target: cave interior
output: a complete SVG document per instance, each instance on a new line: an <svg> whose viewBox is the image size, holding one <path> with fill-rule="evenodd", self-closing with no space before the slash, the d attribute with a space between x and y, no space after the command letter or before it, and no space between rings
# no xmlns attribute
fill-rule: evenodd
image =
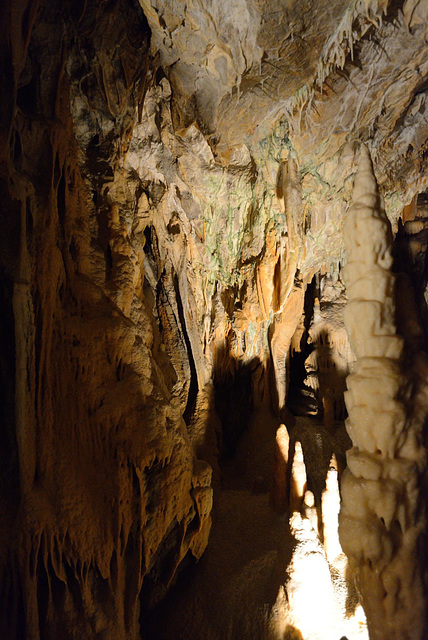
<svg viewBox="0 0 428 640"><path fill-rule="evenodd" d="M427 640L427 611L428 221L428 0L3 0L0 9L1 58L0 143L0 329L0 638L14 640Z"/></svg>

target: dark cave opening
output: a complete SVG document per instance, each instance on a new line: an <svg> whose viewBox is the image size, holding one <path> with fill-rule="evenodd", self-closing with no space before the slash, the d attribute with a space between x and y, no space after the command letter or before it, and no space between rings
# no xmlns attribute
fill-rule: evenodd
<svg viewBox="0 0 428 640"><path fill-rule="evenodd" d="M227 341L221 348L217 348L214 359L213 383L214 387L214 408L219 420L217 438L218 458L222 480L227 483L230 478L241 479L246 483L251 482L251 477L254 470L250 468L254 461L254 452L250 453L252 433L254 429L254 420L259 402L257 397L260 393L264 383L263 378L266 374L263 363L256 357L246 360L237 357L230 352L229 340L234 336L229 336ZM271 418L266 416L268 424ZM266 410L270 413L270 409L266 406Z"/></svg>
<svg viewBox="0 0 428 640"><path fill-rule="evenodd" d="M229 368L224 372L215 372L214 377L215 399L215 408L220 420L222 429L220 451L220 463L229 460L235 456L242 437L247 430L253 408L252 391L252 375L259 363L255 360L248 363L242 363L232 359Z"/></svg>
<svg viewBox="0 0 428 640"><path fill-rule="evenodd" d="M178 278L175 273L173 280L178 313L189 362L190 372L190 379L188 391L187 403L183 415L186 424L189 424L196 405L198 390L198 381L196 367L192 348L185 318L182 299L180 291Z"/></svg>
<svg viewBox="0 0 428 640"><path fill-rule="evenodd" d="M289 381L287 400L287 408L294 416L305 415L317 415L320 411L320 405L312 390L305 382L308 374L305 364L308 358L315 348L315 345L309 342L309 328L313 317L315 298L319 296L318 277L314 276L306 288L304 300L304 310L303 323L304 329L297 349L290 349L288 373Z"/></svg>

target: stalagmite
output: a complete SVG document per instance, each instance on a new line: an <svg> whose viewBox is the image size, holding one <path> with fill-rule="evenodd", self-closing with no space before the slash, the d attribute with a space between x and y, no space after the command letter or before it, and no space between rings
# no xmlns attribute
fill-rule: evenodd
<svg viewBox="0 0 428 640"><path fill-rule="evenodd" d="M319 525L320 521L319 512L315 504L315 500L313 492L309 490L306 490L304 498L304 515L309 521L312 527L316 533L319 533Z"/></svg>
<svg viewBox="0 0 428 640"><path fill-rule="evenodd" d="M282 513L286 511L289 503L289 494L288 490L289 480L289 452L290 438L286 427L283 423L278 429L276 433L275 448L274 476L271 497L271 502L272 506L277 512Z"/></svg>
<svg viewBox="0 0 428 640"><path fill-rule="evenodd" d="M354 372L348 376L345 398L349 414L347 429L354 445L347 455L348 467L342 475L342 506L340 516L340 541L355 570L372 640L421 640L427 637L424 633L425 606L418 550L425 522L418 488L425 461L425 452L421 444L423 419L426 415L416 383L411 386L402 373L403 339L396 334L394 289L396 281L390 270L392 265L391 247L392 233L379 194L368 149L362 145L360 162L354 185L353 204L346 219L344 231L348 262L344 270L349 300L344 317L352 348L357 358Z"/></svg>
<svg viewBox="0 0 428 640"><path fill-rule="evenodd" d="M336 459L334 453L326 476L326 486L322 494L321 501L322 524L323 530L323 542L327 560L331 563L342 554L342 550L339 539L338 532L338 519L340 507L340 499L338 479L338 469Z"/></svg>
<svg viewBox="0 0 428 640"><path fill-rule="evenodd" d="M291 473L290 498L290 513L299 512L302 508L307 485L307 479L306 470L301 443L296 441Z"/></svg>

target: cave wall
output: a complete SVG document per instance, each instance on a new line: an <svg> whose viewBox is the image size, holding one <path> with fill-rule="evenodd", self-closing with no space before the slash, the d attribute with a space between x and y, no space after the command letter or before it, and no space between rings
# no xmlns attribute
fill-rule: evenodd
<svg viewBox="0 0 428 640"><path fill-rule="evenodd" d="M108 11L98 3L61 3L57 5L12 3L4 7L2 26L10 29L3 58L2 84L9 87L3 103L1 175L2 189L1 285L3 306L2 374L3 379L2 428L1 627L3 637L36 638L137 637L145 606L163 595L185 555L198 558L206 545L210 524L211 495L209 466L195 459L182 414L179 394L173 393L178 371L163 348L151 290L145 291L143 213L137 207L140 183L127 182L122 160L154 68L148 52L149 30L139 5L126 2L111 3ZM174 297L175 310L170 308L170 327L163 323L165 332L175 331L184 350L182 321L176 312L178 296ZM192 375L183 365L183 398Z"/></svg>
<svg viewBox="0 0 428 640"><path fill-rule="evenodd" d="M315 346L316 393L330 385L331 372L322 369L333 351L340 370L339 415L342 410L343 380L353 359L339 316L344 296L339 273L345 259L342 231L353 182L356 155L361 139L371 148L375 171L394 230L403 210L427 184L427 48L425 2L335 2L308 13L309 4L269 2L264 9L250 1L208 3L187 2L184 16L179 2L143 1L24 3L8 0L1 9L1 83L7 89L1 104L1 216L0 297L2 304L1 398L2 514L1 527L2 623L6 637L71 637L137 637L144 624L144 611L165 594L182 562L200 558L208 540L212 500L211 467L218 482L220 463L237 449L254 413L267 412L286 420L292 356L306 331ZM275 433L268 421L244 443L244 473L269 483ZM305 294L314 277L334 284L333 293L320 295L319 323L305 315ZM325 331L337 334L328 347L319 340ZM407 210L410 224L417 213Z"/></svg>

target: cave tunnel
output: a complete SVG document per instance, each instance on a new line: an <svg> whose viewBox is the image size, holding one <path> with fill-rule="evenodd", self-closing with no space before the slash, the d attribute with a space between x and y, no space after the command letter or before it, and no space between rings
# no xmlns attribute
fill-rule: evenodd
<svg viewBox="0 0 428 640"><path fill-rule="evenodd" d="M427 640L427 612L428 220L428 0L318 0L314 1L192 0L3 0L0 7L1 58L0 145L0 333L0 639L10 640Z"/></svg>

